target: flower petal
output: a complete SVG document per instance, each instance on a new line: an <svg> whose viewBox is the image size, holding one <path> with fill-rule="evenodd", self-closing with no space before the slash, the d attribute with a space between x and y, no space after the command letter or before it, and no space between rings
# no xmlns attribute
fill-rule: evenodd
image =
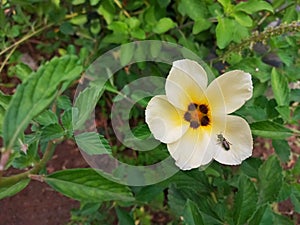
<svg viewBox="0 0 300 225"><path fill-rule="evenodd" d="M148 125L150 130L154 137L164 143L170 143L178 140L185 133L189 126L189 123L184 120L184 112L180 110L175 108L174 106L169 103L165 95L157 95L150 100L147 106L145 113L145 120Z"/></svg>
<svg viewBox="0 0 300 225"><path fill-rule="evenodd" d="M213 151L207 148L210 141L210 133L202 131L198 129L188 129L188 130L181 139L174 143L168 144L168 149L171 155L175 159L175 163L181 170L187 170L200 167L200 166L208 164L213 158L213 155L215 155L214 148Z"/></svg>
<svg viewBox="0 0 300 225"><path fill-rule="evenodd" d="M204 91L207 85L207 76L205 71L197 62L187 59L176 61L173 64L173 65L167 78L165 87L168 100L175 106L185 111L189 103L201 100L205 97Z"/></svg>
<svg viewBox="0 0 300 225"><path fill-rule="evenodd" d="M253 88L252 85L251 75L240 70L235 70L226 73L220 76L211 82L206 91L207 96L211 105L213 111L220 108L225 107L226 113L228 114L233 112L240 108L245 102L252 97Z"/></svg>
<svg viewBox="0 0 300 225"><path fill-rule="evenodd" d="M236 116L229 115L226 119L227 125L223 133L222 134L225 139L229 142L230 150L225 150L221 143L216 143L216 149L217 153L214 157L215 160L223 164L230 165L234 165L241 164L241 162L252 155L253 143L251 132L250 128L248 124L243 118ZM216 142L217 142L217 135L215 138Z"/></svg>

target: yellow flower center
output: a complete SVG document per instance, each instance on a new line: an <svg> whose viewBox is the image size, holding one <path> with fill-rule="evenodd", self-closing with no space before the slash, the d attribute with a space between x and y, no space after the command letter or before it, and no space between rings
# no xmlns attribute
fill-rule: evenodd
<svg viewBox="0 0 300 225"><path fill-rule="evenodd" d="M190 123L190 127L194 129L196 129L201 126L205 127L210 125L211 121L211 118L208 105L206 104L202 104L190 103L187 108L187 110L184 115L184 119L188 122Z"/></svg>

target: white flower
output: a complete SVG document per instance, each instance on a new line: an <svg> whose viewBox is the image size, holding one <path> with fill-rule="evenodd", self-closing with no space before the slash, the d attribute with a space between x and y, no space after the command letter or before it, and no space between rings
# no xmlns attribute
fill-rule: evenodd
<svg viewBox="0 0 300 225"><path fill-rule="evenodd" d="M251 156L253 144L250 128L248 124L243 118L229 114L241 107L252 95L252 83L250 74L239 70L230 71L220 76L214 80L207 86L208 82L205 70L195 61L185 59L183 60L175 61L167 78L165 86L166 95L162 95L154 96L149 102L145 112L146 122L155 138L166 144L171 155L174 159L176 164L180 169L185 170L199 167L207 164L214 159L222 164L233 165L239 164L245 159Z"/></svg>

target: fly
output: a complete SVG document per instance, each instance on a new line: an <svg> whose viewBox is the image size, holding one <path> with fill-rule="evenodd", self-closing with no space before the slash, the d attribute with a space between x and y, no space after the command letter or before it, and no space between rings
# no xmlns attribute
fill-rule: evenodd
<svg viewBox="0 0 300 225"><path fill-rule="evenodd" d="M226 150L230 150L230 147L231 143L227 141L227 140L222 134L218 134L217 137L220 144L222 144L222 147Z"/></svg>

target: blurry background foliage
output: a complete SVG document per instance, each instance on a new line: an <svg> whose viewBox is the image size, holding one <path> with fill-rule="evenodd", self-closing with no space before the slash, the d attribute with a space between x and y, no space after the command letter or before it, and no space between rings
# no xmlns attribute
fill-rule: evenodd
<svg viewBox="0 0 300 225"><path fill-rule="evenodd" d="M0 177L0 198L14 195L27 186L33 176L40 173L46 176L37 176L56 190L69 197L81 201L81 208L72 212L71 224L112 224L112 214L124 225L139 224L152 224L154 213L161 212L165 217L164 224L278 224L296 224L300 211L300 162L299 157L300 83L300 50L300 2L292 0L251 0L247 1L213 0L70 0L66 1L54 0L0 0L0 70L1 74L0 115L1 134L5 145L1 155L1 166L32 170L10 177ZM235 113L246 119L250 124L255 139L267 144L271 143L275 151L268 154L262 153L244 161L242 165L237 167L223 166L214 162L204 171L194 170L180 173L161 183L144 187L128 187L114 183L100 176L91 169L77 169L60 171L47 175L44 167L52 155L56 144L64 140L73 138L72 127L72 103L73 91L83 70L101 54L122 44L139 40L160 40L179 44L191 50L209 64L216 76L227 70L241 69L252 74L254 86L254 97ZM127 84L141 77L150 75L165 77L171 67L161 64L141 62L124 68L116 73L103 92L97 108L102 120L109 121L111 105L116 94ZM145 165L154 163L169 155L164 144L151 152L137 152L127 149L116 140L110 126L100 127L97 137L109 148L115 157L130 164ZM149 135L149 130L144 124L144 110L149 98L138 103L131 111L131 125L136 136L142 139ZM288 199L293 205L293 213L288 216L278 210L279 203ZM117 55L124 66L134 57L129 48ZM143 49L138 48L136 54L143 57ZM93 134L85 138L96 138ZM90 95L91 100L98 96ZM113 213L106 213L112 209Z"/></svg>

